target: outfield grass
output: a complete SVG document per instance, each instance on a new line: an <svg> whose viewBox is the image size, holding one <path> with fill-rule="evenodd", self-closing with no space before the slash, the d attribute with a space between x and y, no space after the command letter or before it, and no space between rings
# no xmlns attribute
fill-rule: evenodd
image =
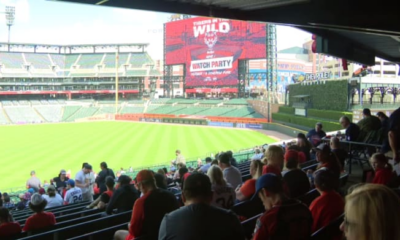
<svg viewBox="0 0 400 240"><path fill-rule="evenodd" d="M71 170L71 177L79 170L83 162L88 162L93 165L95 171L99 171L99 163L105 160L114 171L121 167L128 168L129 166L136 167L167 163L175 158L174 149L180 149L186 158L193 158L224 150L237 150L247 148L266 143L274 142L275 140L255 131L234 129L225 129L209 127L185 126L158 124L121 122L93 122L89 123L72 123L33 125L7 126L0 126L0 157L1 161L0 174L1 178L0 185L0 193L6 188L24 186L31 170L35 170L42 182L58 175L60 169Z"/></svg>

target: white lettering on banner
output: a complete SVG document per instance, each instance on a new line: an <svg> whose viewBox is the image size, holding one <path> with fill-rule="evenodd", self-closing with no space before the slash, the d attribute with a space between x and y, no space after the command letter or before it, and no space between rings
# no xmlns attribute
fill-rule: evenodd
<svg viewBox="0 0 400 240"><path fill-rule="evenodd" d="M200 60L196 60L191 62L190 71L192 72L207 71L211 70L228 69L232 68L233 62L233 57L222 57L224 58L219 58Z"/></svg>
<svg viewBox="0 0 400 240"><path fill-rule="evenodd" d="M193 25L197 25L199 26L193 26L194 33L194 37L200 37L198 36L203 35L207 32L215 32L228 33L230 30L230 26L228 22L210 23L207 22L206 25L200 25L196 24L196 23Z"/></svg>
<svg viewBox="0 0 400 240"><path fill-rule="evenodd" d="M314 73L306 74L305 76L305 80L307 81L311 81L324 79L328 79L332 77L332 73L330 72L322 72L318 73Z"/></svg>

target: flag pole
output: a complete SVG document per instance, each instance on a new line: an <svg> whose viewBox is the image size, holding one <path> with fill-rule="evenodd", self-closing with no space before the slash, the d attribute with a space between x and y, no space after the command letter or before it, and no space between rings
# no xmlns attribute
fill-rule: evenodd
<svg viewBox="0 0 400 240"><path fill-rule="evenodd" d="M119 59L118 50L117 48L115 55L116 56L115 61L115 92L115 114L118 114L118 100L119 94L118 90L119 82L118 75Z"/></svg>

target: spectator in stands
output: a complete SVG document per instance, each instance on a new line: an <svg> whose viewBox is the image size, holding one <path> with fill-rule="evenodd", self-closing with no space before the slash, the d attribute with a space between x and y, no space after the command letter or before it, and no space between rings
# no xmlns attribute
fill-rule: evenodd
<svg viewBox="0 0 400 240"><path fill-rule="evenodd" d="M185 167L186 169L186 165L182 163L178 163L177 166L177 172L176 170L173 178L175 180L176 180L180 179L179 170L179 169Z"/></svg>
<svg viewBox="0 0 400 240"><path fill-rule="evenodd" d="M44 195L46 192L47 191L43 188L40 188L38 192L40 195Z"/></svg>
<svg viewBox="0 0 400 240"><path fill-rule="evenodd" d="M374 153L370 159L370 163L375 172L374 179L373 177L372 183L378 184L389 185L393 177L393 171L391 163L390 165L387 158L384 154L380 153Z"/></svg>
<svg viewBox="0 0 400 240"><path fill-rule="evenodd" d="M27 208L30 200L31 194L28 192L24 194L19 194L19 196L20 202L17 204L16 209L18 210L22 210Z"/></svg>
<svg viewBox="0 0 400 240"><path fill-rule="evenodd" d="M40 189L41 185L41 183L40 179L36 177L36 173L35 171L31 171L31 174L30 172L31 177L27 180L26 184L26 188L28 189L33 188L36 192Z"/></svg>
<svg viewBox="0 0 400 240"><path fill-rule="evenodd" d="M340 227L345 234L347 240L370 240L393 239L400 239L400 203L398 195L394 193L391 189L383 185L371 184L366 184L353 190L353 192L346 196L345 215L344 221Z"/></svg>
<svg viewBox="0 0 400 240"><path fill-rule="evenodd" d="M105 191L94 201L87 207L89 208L93 208L103 210L105 209L110 200L113 195L114 191L115 181L113 177L109 176L107 176L106 179L106 183L107 191Z"/></svg>
<svg viewBox="0 0 400 240"><path fill-rule="evenodd" d="M305 205L298 201L289 199L285 196L282 183L280 178L274 174L268 173L259 178L256 183L256 194L252 197L259 197L263 203L266 211L257 221L253 240L276 239L286 239L295 240L308 239L311 234L312 217L310 211Z"/></svg>
<svg viewBox="0 0 400 240"><path fill-rule="evenodd" d="M283 150L280 146L274 145L270 145L266 151L265 156L263 160L264 165L262 174L273 173L280 177L281 177L281 173L283 164L284 155Z"/></svg>
<svg viewBox="0 0 400 240"><path fill-rule="evenodd" d="M45 209L53 207L62 206L63 204L63 199L60 194L57 193L55 187L52 185L47 188L47 196L46 194L42 195L45 200L47 201L47 205L46 205Z"/></svg>
<svg viewBox="0 0 400 240"><path fill-rule="evenodd" d="M351 122L349 118L346 116L342 116L339 121L341 125L345 129L345 135L346 141L358 141L360 132L360 130L359 126Z"/></svg>
<svg viewBox="0 0 400 240"><path fill-rule="evenodd" d="M81 189L75 186L75 182L73 179L69 179L67 182L67 190L64 197L64 204L72 204L80 202L83 200L82 191Z"/></svg>
<svg viewBox="0 0 400 240"><path fill-rule="evenodd" d="M297 145L300 149L298 150L301 152L305 155L306 161L312 160L311 159L310 152L312 148L312 144L311 144L303 133L299 133L297 136ZM302 162L300 161L300 163L304 163Z"/></svg>
<svg viewBox="0 0 400 240"><path fill-rule="evenodd" d="M316 122L315 128L310 130L307 134L306 136L307 138L314 147L318 146L322 141L322 137L323 139L326 135L326 134L322 129L323 127L322 123L318 122L317 124Z"/></svg>
<svg viewBox="0 0 400 240"><path fill-rule="evenodd" d="M139 196L139 192L134 187L130 185L131 180L130 176L122 175L118 180L119 185L118 188L113 194L108 205L107 204L106 212L108 215L112 214L113 210L116 209L117 213L118 213L131 210L135 202Z"/></svg>
<svg viewBox="0 0 400 240"><path fill-rule="evenodd" d="M297 152L298 154L298 160L299 164L302 163L306 162L307 160L307 159L306 155L302 152L300 147L296 145L288 145L286 151L293 150Z"/></svg>
<svg viewBox="0 0 400 240"><path fill-rule="evenodd" d="M248 180L241 186L236 189L236 199L239 201L244 201L249 199L254 195L255 191L255 185L258 178L262 175L263 163L260 161L251 161L250 166L250 174L252 178Z"/></svg>
<svg viewBox="0 0 400 240"><path fill-rule="evenodd" d="M243 231L237 216L231 211L215 207L210 205L213 197L212 186L209 177L199 173L194 173L186 179L182 193L182 199L185 205L185 206L175 211L165 215L160 226L159 239L162 240L211 239L220 239L241 240L245 239Z"/></svg>
<svg viewBox="0 0 400 240"><path fill-rule="evenodd" d="M321 196L318 197L311 203L310 208L313 218L312 232L315 232L323 227L327 226L331 222L340 216L344 211L344 201L341 195L335 191L339 186L339 180L336 175L327 169L322 169L315 172L314 184L317 190ZM341 240L343 236L334 236L334 239Z"/></svg>
<svg viewBox="0 0 400 240"><path fill-rule="evenodd" d="M345 160L348 156L348 152L341 148L339 138L335 137L332 137L330 140L330 147L332 152L334 153L340 164L342 169L341 169L343 172L345 164Z"/></svg>
<svg viewBox="0 0 400 240"><path fill-rule="evenodd" d="M218 167L219 165L219 163L217 159L216 159L211 162L211 166L217 165Z"/></svg>
<svg viewBox="0 0 400 240"><path fill-rule="evenodd" d="M384 132L386 136L387 136L389 128L389 118L386 114L382 112L379 112L376 114L379 119L381 122L381 127L383 134Z"/></svg>
<svg viewBox="0 0 400 240"><path fill-rule="evenodd" d="M255 148L255 153L252 157L251 160L261 160L263 157L263 153L261 153L261 150L257 148L256 150Z"/></svg>
<svg viewBox="0 0 400 240"><path fill-rule="evenodd" d="M21 227L19 223L18 222L14 222L12 217L8 209L4 207L0 207L0 239L7 238L17 235L21 232Z"/></svg>
<svg viewBox="0 0 400 240"><path fill-rule="evenodd" d="M223 175L226 181L235 189L241 184L242 184L242 177L240 171L235 167L231 166L230 161L229 155L227 153L223 153L219 155L219 165L223 172Z"/></svg>
<svg viewBox="0 0 400 240"><path fill-rule="evenodd" d="M285 189L287 196L291 198L296 198L305 194L310 190L310 183L306 173L299 168L299 161L298 163L299 156L299 152L292 150L288 150L285 154L284 161L285 159L285 166L286 170L282 172Z"/></svg>
<svg viewBox="0 0 400 240"><path fill-rule="evenodd" d="M359 135L360 140L364 142L366 141L370 141L372 136L371 135L373 132L378 131L381 127L381 122L378 117L371 115L371 113L370 109L366 108L363 111L363 119L358 122L357 125L359 126L360 130L360 137Z"/></svg>
<svg viewBox="0 0 400 240"><path fill-rule="evenodd" d="M167 190L167 181L165 176L161 174L157 173L156 174L155 172L154 177L156 181L156 184L159 189L162 189Z"/></svg>
<svg viewBox="0 0 400 240"><path fill-rule="evenodd" d="M69 179L66 175L66 171L63 169L61 169L59 174L58 177L53 178L53 182L52 183L55 187L57 190L59 194L63 196L67 186L67 182Z"/></svg>
<svg viewBox="0 0 400 240"><path fill-rule="evenodd" d="M165 190L157 188L155 180L152 172L148 170L141 170L137 176L137 185L139 189L144 195L136 201L133 207L132 217L129 225L128 226L129 231L121 230L116 232L114 240L132 240L136 237L145 236L147 240L158 239L160 225L164 215L179 208L177 200L173 194Z"/></svg>
<svg viewBox="0 0 400 240"><path fill-rule="evenodd" d="M77 173L75 177L75 186L81 189L83 201L93 201L93 196L91 192L90 188L93 188L93 184L91 181L91 175L92 167L90 164L84 163L82 167L82 170Z"/></svg>
<svg viewBox="0 0 400 240"><path fill-rule="evenodd" d="M5 192L5 194L4 192L2 196L3 200L3 207L9 209L13 209L15 208L15 204L11 201L10 196L9 197L8 193Z"/></svg>
<svg viewBox="0 0 400 240"><path fill-rule="evenodd" d="M387 156L392 157L395 162L398 163L400 162L400 108L399 108L393 112L390 116L389 121L389 125L388 140L383 142L381 153L385 153L389 152Z"/></svg>
<svg viewBox="0 0 400 240"><path fill-rule="evenodd" d="M319 165L316 169L326 168L335 173L338 179L340 176L342 167L340 165L339 161L334 153L332 152L327 144L321 143L316 149L315 147L316 155L316 159L319 163Z"/></svg>
<svg viewBox="0 0 400 240"><path fill-rule="evenodd" d="M36 193L32 195L31 201L29 204L30 209L35 213L27 219L25 224L23 228L23 231L27 232L29 231L41 229L49 227L55 224L56 220L54 214L50 212L44 212L44 210L47 204L47 202L40 194Z"/></svg>
<svg viewBox="0 0 400 240"><path fill-rule="evenodd" d="M226 209L230 209L234 204L236 198L234 189L233 188L230 184L226 182L223 176L222 170L217 166L214 166L210 167L207 174L210 179L212 186L213 195L213 199L211 203L211 205L218 207L219 207Z"/></svg>
<svg viewBox="0 0 400 240"><path fill-rule="evenodd" d="M227 153L230 159L231 165L237 168L238 166L236 159L233 157L233 152L230 150L229 150L225 153Z"/></svg>
<svg viewBox="0 0 400 240"><path fill-rule="evenodd" d="M172 161L172 164L176 165L180 163L184 164L185 165L186 165L186 161L184 156L182 155L180 150L177 150L175 151L176 159Z"/></svg>
<svg viewBox="0 0 400 240"><path fill-rule="evenodd" d="M106 178L109 176L115 179L115 176L113 170L108 168L107 164L106 162L102 162L100 165L101 170L96 178L96 182L99 187L100 191L100 195L101 194L107 190L106 183Z"/></svg>
<svg viewBox="0 0 400 240"><path fill-rule="evenodd" d="M212 159L210 157L206 157L205 162L207 163L201 167L199 171L206 174L211 166Z"/></svg>

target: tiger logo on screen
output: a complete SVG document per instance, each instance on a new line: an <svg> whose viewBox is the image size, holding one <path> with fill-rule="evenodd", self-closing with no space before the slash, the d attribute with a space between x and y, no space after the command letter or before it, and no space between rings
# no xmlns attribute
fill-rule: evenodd
<svg viewBox="0 0 400 240"><path fill-rule="evenodd" d="M207 45L209 49L212 49L217 42L218 41L218 37L216 31L210 31L205 33L204 41L206 45Z"/></svg>

